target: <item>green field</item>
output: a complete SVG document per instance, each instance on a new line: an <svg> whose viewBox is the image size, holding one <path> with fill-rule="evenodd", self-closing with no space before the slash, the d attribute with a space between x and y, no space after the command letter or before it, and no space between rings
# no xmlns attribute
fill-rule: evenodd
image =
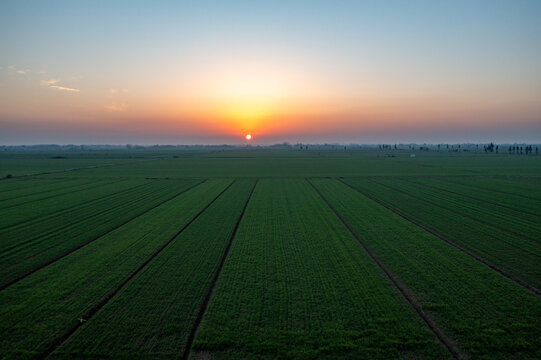
<svg viewBox="0 0 541 360"><path fill-rule="evenodd" d="M149 149L40 152L36 151L0 152L0 355L0 359L279 359L541 359L541 156L469 152L427 151L410 158L410 151L338 148L334 149L282 150L264 148L228 149Z"/></svg>

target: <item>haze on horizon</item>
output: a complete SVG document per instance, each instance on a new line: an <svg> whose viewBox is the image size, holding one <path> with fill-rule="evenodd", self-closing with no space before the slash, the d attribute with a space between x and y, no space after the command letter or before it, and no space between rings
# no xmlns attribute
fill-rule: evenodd
<svg viewBox="0 0 541 360"><path fill-rule="evenodd" d="M119 144L237 144L246 142L245 134L252 133L254 144L288 142L392 143L541 142L541 1L366 1L290 1L278 2L230 1L165 2L121 1L3 1L0 21L0 144L84 143Z"/></svg>

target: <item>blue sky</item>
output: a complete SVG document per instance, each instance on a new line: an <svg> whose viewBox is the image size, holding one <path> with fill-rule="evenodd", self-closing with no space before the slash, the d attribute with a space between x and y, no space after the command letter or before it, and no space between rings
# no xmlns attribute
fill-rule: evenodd
<svg viewBox="0 0 541 360"><path fill-rule="evenodd" d="M245 132L253 132L259 141L415 142L449 141L541 141L541 1L295 1L273 2L251 1L144 2L124 1L3 1L0 16L0 143L82 142L162 143L203 142L217 143L238 141Z"/></svg>

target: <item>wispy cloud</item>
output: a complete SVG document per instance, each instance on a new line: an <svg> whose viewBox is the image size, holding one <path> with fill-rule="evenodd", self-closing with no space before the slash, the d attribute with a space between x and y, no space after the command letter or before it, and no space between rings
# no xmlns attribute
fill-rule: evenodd
<svg viewBox="0 0 541 360"><path fill-rule="evenodd" d="M118 112L124 111L127 109L128 105L125 103L115 103L105 106L105 108L111 111Z"/></svg>
<svg viewBox="0 0 541 360"><path fill-rule="evenodd" d="M59 82L61 80L59 79L51 79L47 80L41 80L40 83L41 85L46 86L50 86L55 84Z"/></svg>
<svg viewBox="0 0 541 360"><path fill-rule="evenodd" d="M11 71L17 74L23 75L28 74L26 73L30 71L27 67L26 70L19 69L14 65L10 65L5 68L9 71ZM1 66L0 69L3 69Z"/></svg>
<svg viewBox="0 0 541 360"><path fill-rule="evenodd" d="M128 92L128 90L126 89L110 88L109 91L109 98L112 98L116 96L116 95L120 95Z"/></svg>
<svg viewBox="0 0 541 360"><path fill-rule="evenodd" d="M56 89L58 90L70 92L74 92L78 93L81 91L78 89L71 88L60 86L54 85L50 85L50 88Z"/></svg>

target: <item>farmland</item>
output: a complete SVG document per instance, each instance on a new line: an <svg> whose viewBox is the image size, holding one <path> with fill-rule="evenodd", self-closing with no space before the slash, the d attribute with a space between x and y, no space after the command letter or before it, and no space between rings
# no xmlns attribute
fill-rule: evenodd
<svg viewBox="0 0 541 360"><path fill-rule="evenodd" d="M5 151L0 156L0 359L104 359L231 359L235 358L354 359L540 359L541 354L541 156L432 151L411 158L406 150L338 149L160 149L80 151Z"/></svg>

